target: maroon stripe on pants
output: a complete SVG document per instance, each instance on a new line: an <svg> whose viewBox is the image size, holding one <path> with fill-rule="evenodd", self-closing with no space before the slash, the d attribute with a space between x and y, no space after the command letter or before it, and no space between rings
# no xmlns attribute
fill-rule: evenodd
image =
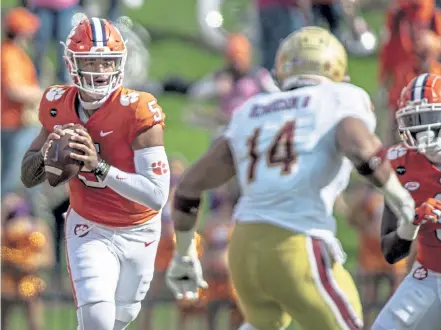
<svg viewBox="0 0 441 330"><path fill-rule="evenodd" d="M357 330L362 329L359 325L359 321L355 318L353 316L344 301L342 296L336 290L330 276L327 271L327 267L325 261L328 256L323 254L328 252L324 251L321 240L316 239L312 238L312 243L314 255L321 283L328 294L337 307L342 317L349 329L353 330Z"/></svg>

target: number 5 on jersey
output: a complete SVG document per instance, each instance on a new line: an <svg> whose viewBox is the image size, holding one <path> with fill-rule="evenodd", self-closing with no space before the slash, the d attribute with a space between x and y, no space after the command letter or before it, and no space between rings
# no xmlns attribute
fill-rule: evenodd
<svg viewBox="0 0 441 330"><path fill-rule="evenodd" d="M148 103L148 107L150 111L153 115L153 118L154 122L158 122L162 120L162 114L161 109L157 104L157 100L155 99L149 102Z"/></svg>
<svg viewBox="0 0 441 330"><path fill-rule="evenodd" d="M291 167L295 164L297 157L294 151L294 139L295 121L290 121L285 123L283 127L277 133L265 154L266 166L269 167L280 167L280 175L286 175L291 173ZM256 166L261 156L257 153L256 149L262 128L256 128L253 135L248 140L248 153L250 160L248 168L248 182L250 183L256 180Z"/></svg>

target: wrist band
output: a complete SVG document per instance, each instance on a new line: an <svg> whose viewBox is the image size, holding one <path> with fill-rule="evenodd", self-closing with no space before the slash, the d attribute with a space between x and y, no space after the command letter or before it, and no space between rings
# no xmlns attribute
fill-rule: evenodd
<svg viewBox="0 0 441 330"><path fill-rule="evenodd" d="M106 176L110 168L110 165L106 163L102 158L98 163L96 168L93 171L96 176L102 179Z"/></svg>
<svg viewBox="0 0 441 330"><path fill-rule="evenodd" d="M367 176L373 174L383 163L383 162L387 161L387 157L388 149L386 148L380 148L377 152L366 161L356 167L357 172L363 176Z"/></svg>
<svg viewBox="0 0 441 330"><path fill-rule="evenodd" d="M181 196L180 196L176 194L175 195L173 199L173 205L174 209L178 210L184 213L192 215L197 215L199 208L201 200L200 198L189 198Z"/></svg>

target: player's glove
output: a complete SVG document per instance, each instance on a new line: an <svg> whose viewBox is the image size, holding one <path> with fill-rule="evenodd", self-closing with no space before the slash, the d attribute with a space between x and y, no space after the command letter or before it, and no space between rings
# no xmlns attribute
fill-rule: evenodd
<svg viewBox="0 0 441 330"><path fill-rule="evenodd" d="M191 237L188 238L191 242L185 249L179 249L180 241L185 241L187 238L178 238L179 232L177 232L177 250L168 268L166 275L166 281L167 285L178 300L183 299L194 300L198 300L198 288L207 288L208 284L204 279L201 264L198 258L195 241L193 237L193 232L191 233ZM179 233L183 236L186 236L190 234Z"/></svg>
<svg viewBox="0 0 441 330"><path fill-rule="evenodd" d="M418 207L416 209L416 213L415 218L413 222L414 225L422 225L428 222L437 223L441 218L441 202L433 198L429 198L423 203Z"/></svg>

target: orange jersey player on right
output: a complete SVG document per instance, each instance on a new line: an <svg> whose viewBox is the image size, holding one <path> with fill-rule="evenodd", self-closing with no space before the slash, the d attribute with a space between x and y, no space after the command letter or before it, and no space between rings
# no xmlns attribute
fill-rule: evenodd
<svg viewBox="0 0 441 330"><path fill-rule="evenodd" d="M55 144L51 143L66 133L62 129L71 128L75 124L80 124L86 129L75 129L68 146L80 152L71 153L69 157L83 162L81 172L69 182L71 205L66 217L66 249L67 261L78 318L78 330L124 330L137 317L153 276L156 253L161 233L161 211L169 196L170 172L164 146L164 115L155 98L150 94L128 89L122 86L127 52L126 44L116 26L104 19L95 17L84 19L73 28L64 45L64 58L73 82L72 86L51 86L44 92L39 111L39 117L42 127L39 136L33 141L22 162L22 182L29 188L45 181L44 154Z"/></svg>
<svg viewBox="0 0 441 330"><path fill-rule="evenodd" d="M388 157L401 182L415 200L416 214L413 224L402 224L386 204L382 222L382 252L389 263L394 263L408 255L413 240L417 238L417 260L408 275L380 313L373 326L372 330L401 329L439 330L441 326L441 293L438 288L441 277L441 90L441 76L425 73L414 78L402 91L398 110L396 114L402 143L389 148Z"/></svg>

